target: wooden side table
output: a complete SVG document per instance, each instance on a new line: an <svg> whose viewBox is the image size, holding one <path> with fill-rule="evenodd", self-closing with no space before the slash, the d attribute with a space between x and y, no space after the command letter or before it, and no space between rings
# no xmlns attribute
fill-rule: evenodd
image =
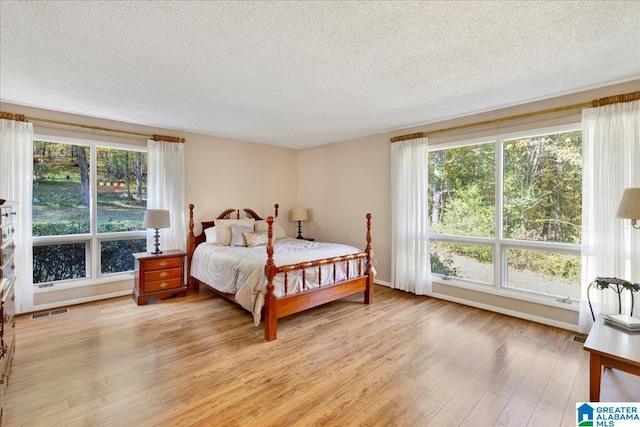
<svg viewBox="0 0 640 427"><path fill-rule="evenodd" d="M163 299L186 296L187 289L184 277L186 252L179 250L165 250L162 254L154 255L148 252L134 253L135 263L135 278L133 294L133 298L138 305L146 304L153 299Z"/></svg>
<svg viewBox="0 0 640 427"><path fill-rule="evenodd" d="M590 402L600 402L600 394L602 371L605 366L640 376L640 334L627 332L609 325L604 324L604 314L599 314L584 344L584 349L590 353Z"/></svg>

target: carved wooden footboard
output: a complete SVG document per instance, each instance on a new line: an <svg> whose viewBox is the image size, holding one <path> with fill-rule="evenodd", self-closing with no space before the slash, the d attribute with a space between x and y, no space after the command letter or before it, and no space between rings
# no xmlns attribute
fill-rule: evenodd
<svg viewBox="0 0 640 427"><path fill-rule="evenodd" d="M276 266L274 260L273 227L274 217L269 216L267 220L268 227L267 260L264 270L267 281L265 299L263 310L263 319L265 326L265 340L270 341L277 339L277 319L342 298L364 292L364 304L371 304L373 300L373 282L374 278L371 254L371 214L367 214L366 248L364 252L329 258L313 260L290 265ZM194 205L190 204L190 231L187 244L188 260L188 268L190 269L192 256L196 246L204 240L204 231L198 236L194 235L193 212ZM300 270L302 281L302 291L288 295L288 274ZM307 288L306 271L312 268L318 268L317 287ZM276 297L274 279L277 274L284 274L284 296ZM332 266L332 278L329 284L322 285L322 267ZM346 279L337 282L336 267L340 263L346 263ZM189 290L197 290L199 281L191 276L189 271ZM229 218L236 210L230 209L220 214L218 219ZM257 220L262 220L252 209L244 209L248 216ZM235 295L222 293L212 288L218 294L235 302ZM354 267L355 271L350 271L350 261L357 261ZM214 221L202 223L204 228L212 226ZM276 217L278 212L278 204L275 208ZM239 209L236 217L239 218Z"/></svg>

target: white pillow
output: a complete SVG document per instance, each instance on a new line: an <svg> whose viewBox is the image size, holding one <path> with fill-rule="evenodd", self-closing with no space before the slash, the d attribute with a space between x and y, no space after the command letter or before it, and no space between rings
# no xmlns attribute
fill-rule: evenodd
<svg viewBox="0 0 640 427"><path fill-rule="evenodd" d="M219 219L215 220L215 226L224 226L229 227L234 224L241 225L254 225L256 221L252 218L242 218L240 219Z"/></svg>
<svg viewBox="0 0 640 427"><path fill-rule="evenodd" d="M231 227L231 246L247 246L245 238L243 233L248 233L253 232L254 225L242 225L233 224Z"/></svg>
<svg viewBox="0 0 640 427"><path fill-rule="evenodd" d="M204 230L205 234L205 239L207 243L212 244L216 244L217 241L216 236L216 232L215 227L211 227Z"/></svg>
<svg viewBox="0 0 640 427"><path fill-rule="evenodd" d="M278 218L275 218L273 225L273 230L274 234L273 236L274 240L288 237L284 229L280 223ZM255 221L255 230L260 232L264 231L268 231L268 225L266 220Z"/></svg>
<svg viewBox="0 0 640 427"><path fill-rule="evenodd" d="M232 238L231 225L245 225L253 227L255 220L252 218L245 218L241 219L223 219L215 220L216 237L217 245L222 246L230 246Z"/></svg>
<svg viewBox="0 0 640 427"><path fill-rule="evenodd" d="M216 241L217 246L229 246L231 242L231 231L230 227L220 226L215 227Z"/></svg>

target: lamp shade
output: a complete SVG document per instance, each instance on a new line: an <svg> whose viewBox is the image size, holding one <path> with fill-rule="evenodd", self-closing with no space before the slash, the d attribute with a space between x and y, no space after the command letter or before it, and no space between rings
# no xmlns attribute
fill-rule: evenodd
<svg viewBox="0 0 640 427"><path fill-rule="evenodd" d="M291 216L291 220L294 221L306 221L308 218L307 209L303 208L297 208L292 210Z"/></svg>
<svg viewBox="0 0 640 427"><path fill-rule="evenodd" d="M640 188L628 188L624 190L622 199L620 203L619 208L617 213L617 217L622 218L636 220L640 220Z"/></svg>
<svg viewBox="0 0 640 427"><path fill-rule="evenodd" d="M151 228L155 229L168 228L170 227L170 215L168 210L150 209L146 209L143 222L143 228Z"/></svg>

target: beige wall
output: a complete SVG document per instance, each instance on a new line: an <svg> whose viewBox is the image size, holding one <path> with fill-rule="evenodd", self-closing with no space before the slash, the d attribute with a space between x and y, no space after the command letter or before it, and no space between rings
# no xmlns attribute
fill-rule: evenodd
<svg viewBox="0 0 640 427"><path fill-rule="evenodd" d="M185 147L186 179L186 202L195 204L194 217L197 232L201 229L199 222L212 219L225 209L232 208L253 208L259 215L273 215L273 205L279 202L283 216L296 206L298 190L298 152L294 150L216 137L124 123L9 104L1 102L0 111L50 120L55 120L141 133L149 135L158 134L184 137L187 141ZM35 310L48 308L130 293L133 287L133 274L130 279L107 283L103 278L91 286L77 287L66 287L62 286L37 290L34 299ZM113 142L131 145L146 145L146 137L131 137L97 131L34 123L35 134ZM287 220L282 223L292 235L295 231L294 224Z"/></svg>
<svg viewBox="0 0 640 427"><path fill-rule="evenodd" d="M194 217L197 232L201 230L200 221L212 220L220 213L229 208L239 209L251 208L264 217L274 214L274 203L280 204L280 216L283 225L292 236L295 230L294 224L289 221L289 211L297 206L298 182L298 152L294 150L252 143L192 134L185 134L187 141L185 149L185 162L187 166L186 179L187 186L186 195L187 202L195 204ZM243 211L240 216L245 216Z"/></svg>
<svg viewBox="0 0 640 427"><path fill-rule="evenodd" d="M363 246L363 223L360 219L367 211L374 215L372 229L374 241L373 246L377 260L377 280L388 283L391 279L390 155L390 137L439 129L591 101L598 98L640 90L640 80L625 83L583 92L446 121L424 125L301 151L299 158L299 203L313 212L313 219L304 225L304 234L322 240L338 241ZM572 327L578 324L578 312L540 304L527 303L442 284L435 284L433 295L504 312L519 312L528 318L543 320L548 319L560 326ZM495 133L497 129L506 132L529 128L581 122L581 109L529 118L521 120L430 137L428 142L433 145L456 140L467 139Z"/></svg>

